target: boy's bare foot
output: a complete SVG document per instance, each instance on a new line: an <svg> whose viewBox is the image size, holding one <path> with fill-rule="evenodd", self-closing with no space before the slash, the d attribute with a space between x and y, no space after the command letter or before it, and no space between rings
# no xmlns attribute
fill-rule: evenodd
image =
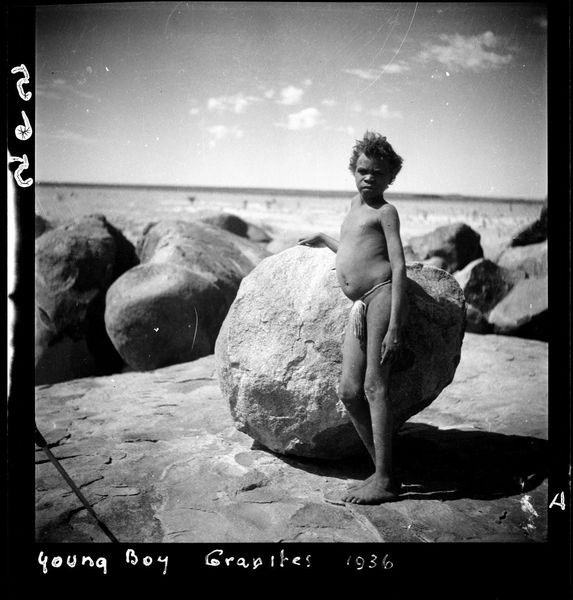
<svg viewBox="0 0 573 600"><path fill-rule="evenodd" d="M347 491L351 492L356 490L371 482L374 478L375 474L374 473L366 479L350 485L347 487Z"/></svg>
<svg viewBox="0 0 573 600"><path fill-rule="evenodd" d="M342 498L343 501L351 503L362 504L379 504L393 500L399 495L399 489L394 485L372 478L372 480L360 487L351 491Z"/></svg>

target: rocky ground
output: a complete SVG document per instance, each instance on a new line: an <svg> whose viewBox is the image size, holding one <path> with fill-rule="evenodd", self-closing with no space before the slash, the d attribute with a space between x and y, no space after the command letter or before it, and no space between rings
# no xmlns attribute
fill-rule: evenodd
<svg viewBox="0 0 573 600"><path fill-rule="evenodd" d="M370 474L367 459L331 462L275 455L235 429L216 379L214 356L153 371L82 379L36 387L36 423L56 455L102 519L121 542L433 542L468 541L520 542L546 540L547 492L547 343L505 336L466 334L456 378L432 405L411 419L400 434L395 458L405 492L399 501L375 507L335 503L348 484ZM107 542L106 538L41 450L37 447L36 522L38 542Z"/></svg>

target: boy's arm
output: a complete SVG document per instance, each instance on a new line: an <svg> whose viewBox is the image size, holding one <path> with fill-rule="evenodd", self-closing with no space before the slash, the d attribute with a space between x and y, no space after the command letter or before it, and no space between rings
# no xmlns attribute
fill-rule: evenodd
<svg viewBox="0 0 573 600"><path fill-rule="evenodd" d="M303 238L298 241L298 245L313 246L318 246L323 245L327 247L335 253L338 251L339 242L334 238L330 236L323 233L319 233Z"/></svg>
<svg viewBox="0 0 573 600"><path fill-rule="evenodd" d="M386 240L388 255L392 271L392 294L390 319L387 333L382 346L382 362L387 359L391 359L393 354L400 350L402 342L402 330L405 323L407 306L406 291L407 282L405 261L402 243L400 235L400 225L398 213L394 206L387 204L380 209L380 221Z"/></svg>

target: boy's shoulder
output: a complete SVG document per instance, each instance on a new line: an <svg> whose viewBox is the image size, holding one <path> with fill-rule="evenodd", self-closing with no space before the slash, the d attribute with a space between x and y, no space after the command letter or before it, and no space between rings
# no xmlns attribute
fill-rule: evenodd
<svg viewBox="0 0 573 600"><path fill-rule="evenodd" d="M399 217L398 212L395 206L386 202L378 208L377 213L377 217L379 222L383 229L389 228L393 230L399 228Z"/></svg>
<svg viewBox="0 0 573 600"><path fill-rule="evenodd" d="M395 206L386 201L378 208L378 212L382 215L389 216L387 217L394 216L398 217L398 212Z"/></svg>

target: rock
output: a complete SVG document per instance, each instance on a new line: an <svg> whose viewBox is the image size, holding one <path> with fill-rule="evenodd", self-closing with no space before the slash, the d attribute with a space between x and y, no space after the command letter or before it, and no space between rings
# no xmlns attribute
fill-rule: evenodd
<svg viewBox="0 0 573 600"><path fill-rule="evenodd" d="M480 243L480 235L464 223L454 223L454 224L442 226L427 234L410 238L409 243L414 253L419 256L422 261L435 256L443 258L446 262L448 272L452 273L463 268L472 261L483 256L483 250Z"/></svg>
<svg viewBox="0 0 573 600"><path fill-rule="evenodd" d="M420 262L420 257L415 253L410 245L406 245L403 247L405 260L407 262Z"/></svg>
<svg viewBox="0 0 573 600"><path fill-rule="evenodd" d="M216 215L201 218L202 221L223 229L244 238L248 237L248 224L242 219L236 215L225 213L221 213Z"/></svg>
<svg viewBox="0 0 573 600"><path fill-rule="evenodd" d="M399 502L373 506L332 506L322 500L326 493L340 497L350 483L368 476L372 470L368 460L324 461L274 455L254 445L251 438L236 430L215 378L216 364L213 356L153 371L74 380L36 388L35 417L39 430L103 522L123 544L184 542L209 544L263 542L276 545L281 542L288 558L301 554L291 542L367 542L475 541L547 542L547 510L552 498L542 477L547 470L547 406L548 364L546 343L512 337L465 334L461 359L453 382L398 435L395 463L407 494ZM78 542L91 544L109 541L41 450L35 449L35 516L36 542L45 544ZM9 505L17 505L19 489L8 485ZM526 498L539 514L531 518L522 510ZM526 476L525 489L514 485Z"/></svg>
<svg viewBox="0 0 573 600"><path fill-rule="evenodd" d="M466 331L468 332L482 334L488 334L493 331L493 327L487 319L487 316L474 306L468 303L467 305L466 318Z"/></svg>
<svg viewBox="0 0 573 600"><path fill-rule="evenodd" d="M134 249L118 230L108 223L103 215L89 215L79 220L46 232L36 240L35 302L36 306L36 384L55 382L46 364L54 362L54 358L47 354L58 354L57 344L66 336L74 342L84 341L96 367L87 369L88 374L101 374L113 372L121 367L123 362L114 349L105 331L104 318L104 306L105 294L111 283L126 270L138 262ZM86 374L85 365L78 371L73 368L60 370L58 377L71 378Z"/></svg>
<svg viewBox="0 0 573 600"><path fill-rule="evenodd" d="M545 202L538 219L517 233L510 241L509 246L514 247L540 243L541 242L547 240L547 202Z"/></svg>
<svg viewBox="0 0 573 600"><path fill-rule="evenodd" d="M341 365L341 345L351 303L338 289L334 268L334 255L329 249L314 249L298 246L267 259L245 278L221 329L215 348L220 386L229 403L236 427L275 452L322 458L338 458L363 452L362 445L337 394ZM431 403L452 379L459 360L464 329L465 307L462 291L453 277L444 271L417 263L407 266L410 314L405 336L407 346L414 354L414 363L409 369L393 374L391 390L396 427Z"/></svg>
<svg viewBox="0 0 573 600"><path fill-rule="evenodd" d="M36 213L35 216L35 237L36 239L46 231L52 228L49 222L44 218Z"/></svg>
<svg viewBox="0 0 573 600"><path fill-rule="evenodd" d="M247 238L253 242L262 243L267 243L271 242L273 238L268 231L264 228L251 223L247 223Z"/></svg>
<svg viewBox="0 0 573 600"><path fill-rule="evenodd" d="M126 363L135 370L148 370L195 359L212 353L215 340L228 308L219 288L211 281L185 267L176 264L151 262L136 267L128 271L110 287L106 300L105 321L108 333L115 347Z"/></svg>
<svg viewBox="0 0 573 600"><path fill-rule="evenodd" d="M467 302L472 305L482 313L487 314L501 299L507 295L514 283L510 274L488 259L477 259L469 264L462 270L455 273L454 276L464 293Z"/></svg>
<svg viewBox="0 0 573 600"><path fill-rule="evenodd" d="M489 314L488 320L493 325L495 333L524 337L547 341L549 332L548 307L548 282L546 277L537 279L526 279L517 283L509 293Z"/></svg>
<svg viewBox="0 0 573 600"><path fill-rule="evenodd" d="M141 262L165 263L178 264L188 268L215 284L227 298L232 296L229 303L234 299L240 282L259 262L269 255L266 250L248 240L209 224L181 221L166 221L152 224L146 229L136 249Z"/></svg>
<svg viewBox="0 0 573 600"><path fill-rule="evenodd" d="M294 235L290 233L285 234L279 234L266 246L266 250L271 254L277 254L289 248L297 246L298 240L304 236L300 235Z"/></svg>
<svg viewBox="0 0 573 600"><path fill-rule="evenodd" d="M110 337L116 349L130 367L137 370L146 370L195 359L213 352L214 344L222 322L236 294L241 281L268 253L251 242L210 224L179 221L163 221L150 225L144 232L137 249L142 265L125 273L108 290L105 323Z"/></svg>
<svg viewBox="0 0 573 600"><path fill-rule="evenodd" d="M444 270L448 269L447 263L445 259L439 256L433 256L420 262L424 263L423 264Z"/></svg>
<svg viewBox="0 0 573 600"><path fill-rule="evenodd" d="M516 277L520 275L524 277L546 277L548 272L547 261L547 241L523 246L509 247L503 250L497 258L496 263L501 267L514 272Z"/></svg>

